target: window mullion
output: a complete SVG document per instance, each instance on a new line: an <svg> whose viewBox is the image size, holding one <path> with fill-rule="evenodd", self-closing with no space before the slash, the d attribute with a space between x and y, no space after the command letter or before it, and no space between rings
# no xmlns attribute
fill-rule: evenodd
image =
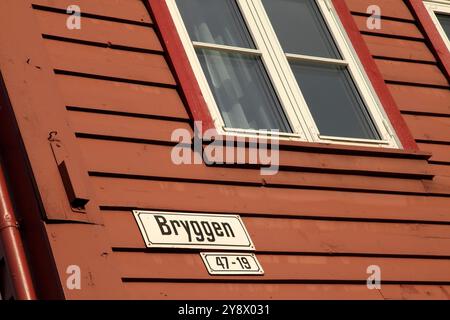
<svg viewBox="0 0 450 320"><path fill-rule="evenodd" d="M305 99L298 85L285 53L278 39L275 31L265 10L261 0L247 0L253 4L259 23L259 27L264 39L264 44L269 52L271 53L272 59L277 66L277 69L281 71L280 77L287 87L286 89L289 93L290 100L293 111L309 141L320 141L319 132L308 107Z"/></svg>
<svg viewBox="0 0 450 320"><path fill-rule="evenodd" d="M196 48L211 49L219 51L229 52L233 52L243 54L247 54L255 56L261 56L261 51L256 49L252 49L239 47L235 47L231 46L214 44L195 41L193 41L193 46Z"/></svg>
<svg viewBox="0 0 450 320"><path fill-rule="evenodd" d="M308 61L316 63L332 65L347 66L350 64L347 61L343 60L327 58L316 57L304 55L287 53L285 54L288 59L288 60L299 61Z"/></svg>
<svg viewBox="0 0 450 320"><path fill-rule="evenodd" d="M276 38L269 40L263 27L263 26L269 22L260 19L261 14L257 11L261 9L256 6L253 0L237 0L241 7L242 12L252 33L255 42L262 55L262 59L270 78L282 104L295 133L301 136L301 138L309 140L311 139L305 125L301 120L301 116L296 112L295 107L296 102L292 93L291 82L285 78L285 71L280 65L280 55L284 55L281 50L277 52L271 47L270 42L276 41Z"/></svg>

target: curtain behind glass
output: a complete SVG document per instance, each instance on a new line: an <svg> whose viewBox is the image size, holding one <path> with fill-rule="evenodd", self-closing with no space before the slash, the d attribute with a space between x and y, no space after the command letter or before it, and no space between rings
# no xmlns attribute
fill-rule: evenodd
<svg viewBox="0 0 450 320"><path fill-rule="evenodd" d="M281 106L275 93L261 61L259 57L236 53L227 53L213 50L201 49L197 49L197 54L205 74L215 98L226 126L232 128L249 129L260 130L258 129L277 130L284 132L292 132L285 116L281 111Z"/></svg>
<svg viewBox="0 0 450 320"><path fill-rule="evenodd" d="M192 41L246 48L255 48L253 41L242 17L235 0L177 0L176 2L181 13L190 37Z"/></svg>
<svg viewBox="0 0 450 320"><path fill-rule="evenodd" d="M236 48L229 51L212 48L196 48L196 52L204 73L207 79L226 127L241 129L268 130L278 130L282 132L293 132L287 119L260 57L255 54L239 52L239 48L254 49L256 48L235 0L176 0L178 6L192 41L230 46Z"/></svg>

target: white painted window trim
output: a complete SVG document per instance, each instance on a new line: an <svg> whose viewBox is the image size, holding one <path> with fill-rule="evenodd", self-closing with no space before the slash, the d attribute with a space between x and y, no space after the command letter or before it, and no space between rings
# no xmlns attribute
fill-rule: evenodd
<svg viewBox="0 0 450 320"><path fill-rule="evenodd" d="M343 59L330 59L290 54L286 55L283 51L260 0L236 0L257 49L246 49L221 45L199 43L191 41L188 33L176 4L175 0L166 0L169 9L193 70L210 111L215 126L220 134L246 136L267 136L266 131L250 130L235 128L226 128L218 107L196 54L194 46L212 48L217 50L232 51L261 57L270 79L294 133L279 133L279 138L285 140L293 140L362 146L374 146L392 148L399 148L401 145L379 99L376 94L366 73L339 19L331 0L316 0L341 54ZM375 126L381 136L381 140L375 140L325 136L320 134L293 73L289 65L287 57L291 59L311 60L316 62L339 65L347 65L350 73L371 116Z"/></svg>
<svg viewBox="0 0 450 320"><path fill-rule="evenodd" d="M438 13L450 15L450 1L446 1L442 0L437 1L427 0L429 1L424 1L424 4L428 11L436 27L448 48L450 52L450 40L447 35L440 22L436 14Z"/></svg>

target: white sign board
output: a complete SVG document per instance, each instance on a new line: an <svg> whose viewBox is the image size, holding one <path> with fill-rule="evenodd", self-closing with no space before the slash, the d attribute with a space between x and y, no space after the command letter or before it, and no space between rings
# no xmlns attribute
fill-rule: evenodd
<svg viewBox="0 0 450 320"><path fill-rule="evenodd" d="M264 272L259 262L254 254L250 253L201 253L201 256L208 270L209 274L214 275L263 275Z"/></svg>
<svg viewBox="0 0 450 320"><path fill-rule="evenodd" d="M253 251L255 248L245 227L239 215L217 214L175 213L151 211L143 211L135 210L133 213L145 242L147 247L152 248L182 248L205 249L238 250L244 250Z"/></svg>

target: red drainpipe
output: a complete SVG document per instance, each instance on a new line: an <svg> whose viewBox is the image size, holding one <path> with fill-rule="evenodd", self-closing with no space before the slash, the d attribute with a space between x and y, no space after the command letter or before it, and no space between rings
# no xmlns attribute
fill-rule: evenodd
<svg viewBox="0 0 450 320"><path fill-rule="evenodd" d="M3 166L0 158L0 241L3 245L5 258L11 278L16 300L34 300L37 298L33 284L23 245L20 234L18 225L12 203L10 194L9 194Z"/></svg>

